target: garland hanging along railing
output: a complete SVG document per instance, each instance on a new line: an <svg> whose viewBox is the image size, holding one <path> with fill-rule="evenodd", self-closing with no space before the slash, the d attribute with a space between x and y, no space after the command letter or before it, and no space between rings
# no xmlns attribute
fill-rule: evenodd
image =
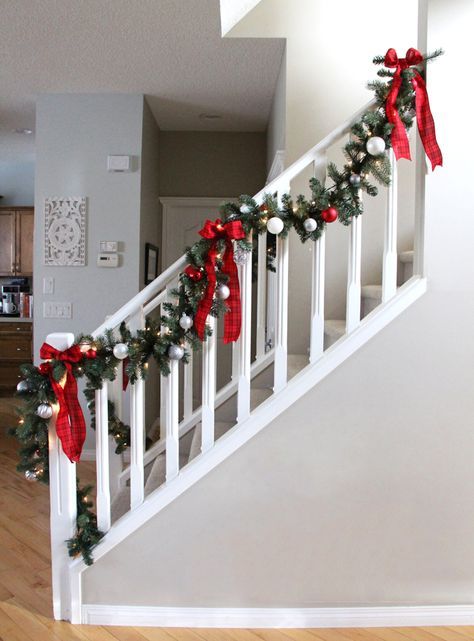
<svg viewBox="0 0 474 641"><path fill-rule="evenodd" d="M374 63L387 67L378 71L380 77L389 79L371 82L368 86L376 92L376 107L366 113L351 127L351 138L344 148L346 162L340 170L332 163L328 164L329 187L314 178L310 181L312 195L310 201L301 195L294 200L288 195L283 196L281 209L272 194L267 195L260 207L250 196L241 196L239 204L227 203L221 207L221 219L206 222L199 241L187 249L188 266L179 277L178 287L172 292L175 302L166 302L159 323L148 319L146 328L133 334L125 325L121 325L118 340L110 330L98 338L80 336L74 346L64 353L44 344L40 354L46 361L38 366L22 365L23 380L18 384L17 393L22 400L18 423L12 431L21 443L19 469L28 480L48 483L48 424L56 405L58 409L56 426L64 451L71 461L79 461L85 434L82 413L78 404L76 379L84 377L86 382L85 394L94 424L94 395L104 382L115 380L118 363L124 361L124 386L146 376L149 359L154 358L162 375L169 375L169 360L188 361L189 349L197 350L210 332L205 320L210 313L214 318L226 313L226 341L236 341L240 332L240 297L234 264L244 264L252 250L252 244L248 239L264 232L286 235L293 228L303 242L319 239L328 224L338 220L346 226L363 212L359 189L371 196L377 196L377 187L368 181L371 176L382 185L390 184L390 165L385 150L393 146L396 157L410 158L407 134L416 115L421 138L433 168L442 163L424 80L421 75L423 64L441 55L441 49L425 57L411 48L403 60L391 48L385 56L374 58ZM103 535L98 529L87 488L77 487L78 512L76 536L67 542L71 556L81 555L86 563L92 563L91 551ZM122 452L130 445L130 428L117 418L113 404L109 402L109 433L115 439L117 454Z"/></svg>

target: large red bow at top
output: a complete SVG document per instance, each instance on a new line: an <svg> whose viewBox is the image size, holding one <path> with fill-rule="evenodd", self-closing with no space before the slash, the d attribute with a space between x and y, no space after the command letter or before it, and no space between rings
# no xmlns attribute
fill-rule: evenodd
<svg viewBox="0 0 474 641"><path fill-rule="evenodd" d="M224 224L219 218L214 222L207 220L199 234L204 238L212 241L208 254L205 266L208 281L205 294L199 305L194 321L194 326L199 337L204 340L206 320L210 312L217 281L215 270L218 251L217 244L219 240L225 240L225 251L223 259L223 272L229 276L228 284L230 291L230 295L227 301L229 308L224 320L224 343L234 342L239 338L241 326L241 308L240 291L237 268L233 258L233 249L232 240L245 239L245 234L241 221L230 221Z"/></svg>
<svg viewBox="0 0 474 641"><path fill-rule="evenodd" d="M53 378L51 363L45 363L40 367L48 374L59 405L59 410L56 422L56 431L64 452L71 462L79 462L86 433L86 427L84 418L77 394L77 383L72 370L72 365L81 361L83 357L78 344L62 352L45 342L40 349L40 357L44 360L54 360L61 361L66 369L66 375L64 387Z"/></svg>
<svg viewBox="0 0 474 641"><path fill-rule="evenodd" d="M391 48L386 53L384 63L386 67L395 68L395 72L389 93L386 100L386 113L388 121L394 125L391 136L393 150L397 159L402 158L411 159L408 138L405 128L400 118L396 104L397 99L402 80L401 72L411 66L420 64L423 60L422 54L417 50L413 48L408 49L405 58L399 59L395 49ZM411 81L415 94L416 115L418 128L425 151L431 162L433 171L437 165L442 165L442 154L437 142L434 121L430 108L425 82L417 70L414 70L415 74Z"/></svg>

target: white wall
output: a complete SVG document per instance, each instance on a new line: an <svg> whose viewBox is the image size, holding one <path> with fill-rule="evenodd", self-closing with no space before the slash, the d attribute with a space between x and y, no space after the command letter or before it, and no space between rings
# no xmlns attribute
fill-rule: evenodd
<svg viewBox="0 0 474 641"><path fill-rule="evenodd" d="M0 193L3 197L0 201L0 206L29 206L33 205L34 199L34 162L2 162L0 164Z"/></svg>
<svg viewBox="0 0 474 641"><path fill-rule="evenodd" d="M285 414L118 547L85 572L84 602L170 606L275 607L410 604L472 604L474 589L474 470L472 466L474 398L474 342L471 335L474 312L474 272L472 268L472 239L474 235L472 163L463 119L459 117L456 94L445 88L464 83L466 48L474 18L474 6L470 0L430 0L428 49L444 46L448 54L429 69L429 92L445 163L427 178L426 261L429 290L426 295L290 409ZM472 100L472 88L467 87L466 101Z"/></svg>

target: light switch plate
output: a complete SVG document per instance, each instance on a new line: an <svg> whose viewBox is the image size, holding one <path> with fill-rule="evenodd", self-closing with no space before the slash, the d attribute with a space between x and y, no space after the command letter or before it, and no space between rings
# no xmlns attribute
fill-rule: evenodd
<svg viewBox="0 0 474 641"><path fill-rule="evenodd" d="M68 319L72 319L72 303L68 302L43 302L43 318Z"/></svg>
<svg viewBox="0 0 474 641"><path fill-rule="evenodd" d="M116 253L118 250L118 241L100 241L100 252L103 253Z"/></svg>
<svg viewBox="0 0 474 641"><path fill-rule="evenodd" d="M107 158L107 170L110 172L129 172L131 169L131 157L127 155L109 155Z"/></svg>
<svg viewBox="0 0 474 641"><path fill-rule="evenodd" d="M54 294L54 277L44 277L43 280L43 294Z"/></svg>

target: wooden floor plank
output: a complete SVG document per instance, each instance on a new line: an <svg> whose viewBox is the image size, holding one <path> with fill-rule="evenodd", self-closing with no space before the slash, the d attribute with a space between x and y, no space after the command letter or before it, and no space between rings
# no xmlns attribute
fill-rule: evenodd
<svg viewBox="0 0 474 641"><path fill-rule="evenodd" d="M434 627L424 626L424 630L433 634L434 636L443 641L466 641L465 635L460 632L461 628L438 627Z"/></svg>

